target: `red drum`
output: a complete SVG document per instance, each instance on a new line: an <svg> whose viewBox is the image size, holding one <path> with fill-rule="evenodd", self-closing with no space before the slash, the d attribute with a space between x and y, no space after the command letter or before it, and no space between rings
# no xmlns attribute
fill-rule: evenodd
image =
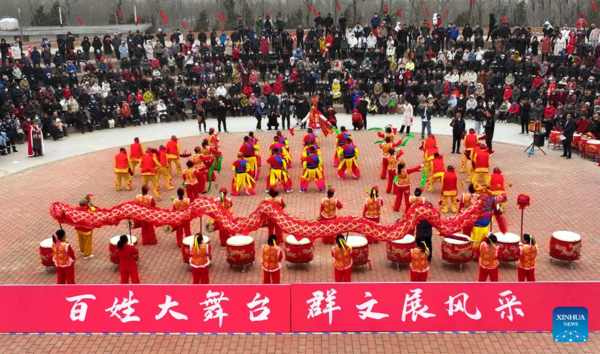
<svg viewBox="0 0 600 354"><path fill-rule="evenodd" d="M513 233L504 233L498 232L493 234L497 237L498 255L497 257L499 262L515 262L519 260L520 252L519 244L520 242L520 237Z"/></svg>
<svg viewBox="0 0 600 354"><path fill-rule="evenodd" d="M578 149L579 147L579 143L581 140L582 139L582 135L577 133L574 133L573 137L572 144L571 143L572 148Z"/></svg>
<svg viewBox="0 0 600 354"><path fill-rule="evenodd" d="M194 236L186 236L182 241L183 246L181 249L183 263L189 264L190 252L190 247L194 241ZM203 243L205 244L209 244L210 240L208 236L203 235ZM209 254L209 259L212 259L210 252Z"/></svg>
<svg viewBox="0 0 600 354"><path fill-rule="evenodd" d="M237 266L243 266L251 264L255 261L255 254L254 241L252 237L248 236L237 235L229 238L226 245L226 259L230 266L236 265Z"/></svg>
<svg viewBox="0 0 600 354"><path fill-rule="evenodd" d="M578 260L581 256L581 236L575 233L567 231L557 231L552 234L550 241L550 256L556 259L566 261L573 261Z"/></svg>
<svg viewBox="0 0 600 354"><path fill-rule="evenodd" d="M47 238L40 242L39 248L39 252L42 265L46 267L54 267L55 265L53 259L53 247L52 249L53 243L52 238Z"/></svg>
<svg viewBox="0 0 600 354"><path fill-rule="evenodd" d="M584 153L586 149L587 143L590 139L588 136L582 136L578 143L578 151L579 149L580 153Z"/></svg>
<svg viewBox="0 0 600 354"><path fill-rule="evenodd" d="M600 140L588 140L586 145L584 157L591 156L592 156L592 161L596 156L597 158L600 151Z"/></svg>
<svg viewBox="0 0 600 354"><path fill-rule="evenodd" d="M314 246L308 238L304 238L298 241L294 236L290 235L286 237L284 246L285 258L286 262L297 264L305 263L307 264L314 259Z"/></svg>
<svg viewBox="0 0 600 354"><path fill-rule="evenodd" d="M111 238L109 242L108 248L109 250L110 262L116 265L119 265L120 259L119 261L119 257L117 253L117 245L121 235L119 235ZM138 244L137 237L136 237L132 235L128 235L130 245L131 244L132 244L137 247Z"/></svg>
<svg viewBox="0 0 600 354"><path fill-rule="evenodd" d="M369 249L368 242L366 238L362 236L348 236L346 242L352 249L352 256L353 266L366 266L367 263L370 263L369 256Z"/></svg>
<svg viewBox="0 0 600 354"><path fill-rule="evenodd" d="M560 139L561 134L562 136L562 132L558 131L551 131L550 134L548 142L548 147L550 147L550 145L553 145L553 150L558 146L562 146L562 142Z"/></svg>
<svg viewBox="0 0 600 354"><path fill-rule="evenodd" d="M473 256L473 249L471 243L467 241L457 240L456 239L444 238L441 246L442 250L442 257L443 261L454 264L462 264L467 263L472 260ZM467 236L463 234L453 234L457 236L461 236L466 238Z"/></svg>
<svg viewBox="0 0 600 354"><path fill-rule="evenodd" d="M408 234L403 238L398 240L388 241L386 248L387 259L397 264L404 263L410 263L412 259L411 254L411 249L416 248L415 237Z"/></svg>

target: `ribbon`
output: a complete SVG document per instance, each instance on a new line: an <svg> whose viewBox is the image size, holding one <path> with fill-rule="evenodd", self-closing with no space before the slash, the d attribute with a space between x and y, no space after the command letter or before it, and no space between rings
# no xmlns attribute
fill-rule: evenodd
<svg viewBox="0 0 600 354"><path fill-rule="evenodd" d="M376 145L384 142L384 140L378 140L373 143Z"/></svg>
<svg viewBox="0 0 600 354"><path fill-rule="evenodd" d="M385 129L378 127L371 127L373 128L369 128L368 131L382 131Z"/></svg>
<svg viewBox="0 0 600 354"><path fill-rule="evenodd" d="M83 22L80 16L77 16L77 20L80 25L83 26Z"/></svg>
<svg viewBox="0 0 600 354"><path fill-rule="evenodd" d="M426 171L427 170L423 169L422 179L420 184L419 187L424 187L426 183L427 177Z"/></svg>
<svg viewBox="0 0 600 354"><path fill-rule="evenodd" d="M399 146L403 147L407 144L408 140L412 139L413 137L414 139L414 135L410 134L407 134L402 140L402 144Z"/></svg>
<svg viewBox="0 0 600 354"><path fill-rule="evenodd" d="M212 174L215 169L215 168L217 165L217 161L218 159L218 165L217 170L219 173L221 169L221 165L222 155L217 159L215 159L214 158L213 163L210 168L208 172L209 185L208 186L205 193L204 194L208 193L208 191L210 191L212 184Z"/></svg>

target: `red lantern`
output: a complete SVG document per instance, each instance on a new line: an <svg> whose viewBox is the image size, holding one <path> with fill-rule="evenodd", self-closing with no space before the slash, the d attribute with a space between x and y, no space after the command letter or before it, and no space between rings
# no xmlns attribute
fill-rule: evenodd
<svg viewBox="0 0 600 354"><path fill-rule="evenodd" d="M136 15L136 20L138 24L141 24L142 22L140 17L138 16L140 15Z"/></svg>
<svg viewBox="0 0 600 354"><path fill-rule="evenodd" d="M162 17L164 21L165 25L168 25L168 19L166 14L164 13L163 12Z"/></svg>
<svg viewBox="0 0 600 354"><path fill-rule="evenodd" d="M385 4L384 7L386 15L388 12L389 14L389 9L388 4Z"/></svg>
<svg viewBox="0 0 600 354"><path fill-rule="evenodd" d="M218 19L219 23L223 23L223 20L221 12L218 12Z"/></svg>
<svg viewBox="0 0 600 354"><path fill-rule="evenodd" d="M448 18L449 14L449 10L445 10L445 14L446 20Z"/></svg>
<svg viewBox="0 0 600 354"><path fill-rule="evenodd" d="M397 13L399 17L400 18L404 17L403 16L402 12L399 8L397 11Z"/></svg>
<svg viewBox="0 0 600 354"><path fill-rule="evenodd" d="M310 3L307 4L308 10L310 13L312 11L312 7Z"/></svg>
<svg viewBox="0 0 600 354"><path fill-rule="evenodd" d="M432 27L430 20L428 18L424 20L426 21L426 23L429 28L433 28Z"/></svg>
<svg viewBox="0 0 600 354"><path fill-rule="evenodd" d="M503 23L506 23L504 24L508 23L508 20L506 16L503 16Z"/></svg>
<svg viewBox="0 0 600 354"><path fill-rule="evenodd" d="M313 12L315 17L319 16L318 15L318 12L316 8L314 6L313 8Z"/></svg>
<svg viewBox="0 0 600 354"><path fill-rule="evenodd" d="M160 8L159 12L161 15L161 17L164 13L165 12L161 9Z"/></svg>
<svg viewBox="0 0 600 354"><path fill-rule="evenodd" d="M424 7L426 15L429 16L430 14L429 7L427 6Z"/></svg>
<svg viewBox="0 0 600 354"><path fill-rule="evenodd" d="M83 26L83 22L80 16L77 16L77 20L80 25Z"/></svg>
<svg viewBox="0 0 600 354"><path fill-rule="evenodd" d="M594 12L597 12L597 8L596 4L592 1L591 3L591 7Z"/></svg>
<svg viewBox="0 0 600 354"><path fill-rule="evenodd" d="M187 29L187 26L184 20L183 22L182 20L181 24L183 29Z"/></svg>
<svg viewBox="0 0 600 354"><path fill-rule="evenodd" d="M123 12L119 9L116 10L118 18L121 19L123 18L122 13Z"/></svg>
<svg viewBox="0 0 600 354"><path fill-rule="evenodd" d="M338 10L338 11L342 11L340 2L338 1L336 5Z"/></svg>

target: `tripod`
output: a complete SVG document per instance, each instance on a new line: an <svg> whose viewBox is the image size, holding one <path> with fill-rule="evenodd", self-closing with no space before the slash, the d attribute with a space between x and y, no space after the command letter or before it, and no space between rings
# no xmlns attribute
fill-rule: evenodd
<svg viewBox="0 0 600 354"><path fill-rule="evenodd" d="M544 150L540 148L541 147L535 145L535 140L523 151L528 153L528 157L531 157L534 153L534 149L537 147L539 151L541 151L544 155L548 155L544 152Z"/></svg>

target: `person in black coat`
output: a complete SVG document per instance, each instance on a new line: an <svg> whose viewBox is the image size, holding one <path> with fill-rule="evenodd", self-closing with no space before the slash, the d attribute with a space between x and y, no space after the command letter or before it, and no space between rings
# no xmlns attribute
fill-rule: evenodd
<svg viewBox="0 0 600 354"><path fill-rule="evenodd" d="M223 125L223 130L227 133L226 120L227 106L223 97L219 97L216 109L218 126L218 131L221 132L221 125Z"/></svg>
<svg viewBox="0 0 600 354"><path fill-rule="evenodd" d="M368 108L367 110L368 103L365 97L365 94L363 93L360 98L357 108L358 112L362 115L363 121L363 129L367 129L367 120Z"/></svg>
<svg viewBox="0 0 600 354"><path fill-rule="evenodd" d="M519 112L521 120L521 126L522 130L520 134L528 134L529 132L529 125L531 109L531 105L527 99L524 99L519 110Z"/></svg>
<svg viewBox="0 0 600 354"><path fill-rule="evenodd" d="M453 137L452 148L452 152L450 153L455 153L460 154L460 149L462 138L465 132L466 128L466 123L460 112L457 112L455 117L451 121L450 125L452 128Z"/></svg>
<svg viewBox="0 0 600 354"><path fill-rule="evenodd" d="M492 153L493 152L492 143L495 127L495 116L493 111L489 109L486 109L484 115L485 113L485 118L484 129L486 137L486 144L490 153Z"/></svg>
<svg viewBox="0 0 600 354"><path fill-rule="evenodd" d="M565 120L562 125L562 133L565 138L562 142L563 146L563 153L562 157L566 157L567 159L571 159L571 144L573 140L573 135L576 129L576 125L572 118L572 114L568 113Z"/></svg>

